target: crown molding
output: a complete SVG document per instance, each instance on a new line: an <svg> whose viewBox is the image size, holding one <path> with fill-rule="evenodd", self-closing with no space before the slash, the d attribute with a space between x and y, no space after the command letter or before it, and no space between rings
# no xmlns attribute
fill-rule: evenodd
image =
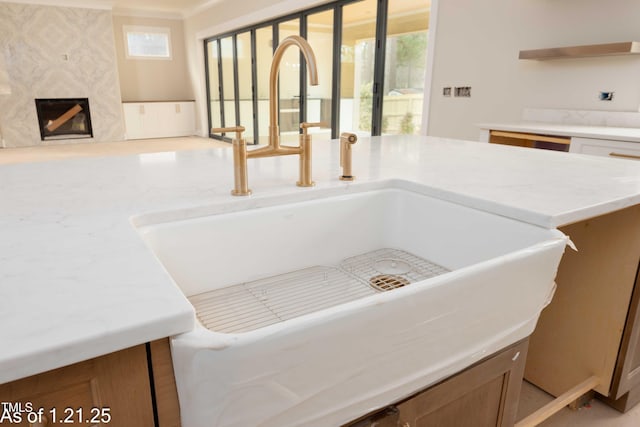
<svg viewBox="0 0 640 427"><path fill-rule="evenodd" d="M91 9L108 10L112 10L113 6L113 0L0 0L0 3L10 3L27 4L48 6L69 7Z"/></svg>
<svg viewBox="0 0 640 427"><path fill-rule="evenodd" d="M195 15L211 7L224 2L226 0L204 0L199 4L190 8L183 10L182 14L185 19Z"/></svg>
<svg viewBox="0 0 640 427"><path fill-rule="evenodd" d="M161 19L178 20L182 20L184 15L181 11L164 11L160 10L140 9L128 8L114 7L111 13L115 16L133 17L148 18Z"/></svg>

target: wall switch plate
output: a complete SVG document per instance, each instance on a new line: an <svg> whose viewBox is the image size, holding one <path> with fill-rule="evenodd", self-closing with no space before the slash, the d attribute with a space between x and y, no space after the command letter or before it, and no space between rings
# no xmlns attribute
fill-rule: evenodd
<svg viewBox="0 0 640 427"><path fill-rule="evenodd" d="M443 91L442 95L445 97L450 97L451 95L451 87L443 87Z"/></svg>
<svg viewBox="0 0 640 427"><path fill-rule="evenodd" d="M614 92L610 92L600 91L599 94L599 100L604 101L611 101L613 100Z"/></svg>
<svg viewBox="0 0 640 427"><path fill-rule="evenodd" d="M464 86L462 87L455 87L454 94L457 97L471 97L471 87L469 86Z"/></svg>

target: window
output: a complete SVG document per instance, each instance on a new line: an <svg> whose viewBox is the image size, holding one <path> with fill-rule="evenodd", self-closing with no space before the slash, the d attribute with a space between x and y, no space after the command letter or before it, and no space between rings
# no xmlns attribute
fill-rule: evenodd
<svg viewBox="0 0 640 427"><path fill-rule="evenodd" d="M161 27L129 26L123 27L127 59L171 59L171 36L169 28Z"/></svg>
<svg viewBox="0 0 640 427"><path fill-rule="evenodd" d="M339 0L207 39L205 45L210 126L222 123L226 126L243 125L247 130L244 138L255 143L266 143L268 138L268 81L273 51L284 38L293 34L305 37L314 50L317 59L319 86L308 86L306 66L299 51L294 48L286 51L280 64L278 93L280 110L278 118L280 137L285 144L297 141L300 121L319 122L322 126L309 130L336 138L343 131L355 132L360 135L417 134L421 125L430 5L430 0ZM209 134L212 138L229 140L229 135Z"/></svg>

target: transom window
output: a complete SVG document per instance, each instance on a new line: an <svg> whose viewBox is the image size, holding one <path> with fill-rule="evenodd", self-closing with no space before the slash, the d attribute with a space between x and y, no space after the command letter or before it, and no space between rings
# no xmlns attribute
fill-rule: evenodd
<svg viewBox="0 0 640 427"><path fill-rule="evenodd" d="M127 59L171 59L171 38L170 29L166 27L128 26L123 27Z"/></svg>

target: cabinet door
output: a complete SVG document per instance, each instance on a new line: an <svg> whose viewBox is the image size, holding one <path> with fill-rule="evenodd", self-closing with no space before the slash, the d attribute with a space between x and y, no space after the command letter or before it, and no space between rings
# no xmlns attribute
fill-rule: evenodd
<svg viewBox="0 0 640 427"><path fill-rule="evenodd" d="M165 104L165 117L162 118L168 125L164 136L173 137L195 135L195 111L194 102L177 102L175 103L169 103Z"/></svg>
<svg viewBox="0 0 640 427"><path fill-rule="evenodd" d="M635 285L624 331L623 337L617 362L610 397L616 400L632 389L640 386L640 283L640 263L639 269L636 275Z"/></svg>
<svg viewBox="0 0 640 427"><path fill-rule="evenodd" d="M492 357L397 405L400 415L400 426L408 427L448 426L465 427L505 427L514 425L522 380L528 342L524 341L503 351Z"/></svg>
<svg viewBox="0 0 640 427"><path fill-rule="evenodd" d="M632 142L597 139L574 137L572 139L570 152L615 158L622 158L636 160L640 160L640 143Z"/></svg>
<svg viewBox="0 0 640 427"><path fill-rule="evenodd" d="M39 423L29 423L24 412L21 421L10 425L29 427L33 425L43 426L60 425L88 426L109 425L124 427L155 426L145 344L131 348L6 384L0 385L0 402L7 402L36 410L43 407L43 415Z"/></svg>
<svg viewBox="0 0 640 427"><path fill-rule="evenodd" d="M145 132L144 126L145 126L144 120L146 111L145 105L141 103L123 103L123 110L126 135L127 139L133 139L144 138Z"/></svg>

